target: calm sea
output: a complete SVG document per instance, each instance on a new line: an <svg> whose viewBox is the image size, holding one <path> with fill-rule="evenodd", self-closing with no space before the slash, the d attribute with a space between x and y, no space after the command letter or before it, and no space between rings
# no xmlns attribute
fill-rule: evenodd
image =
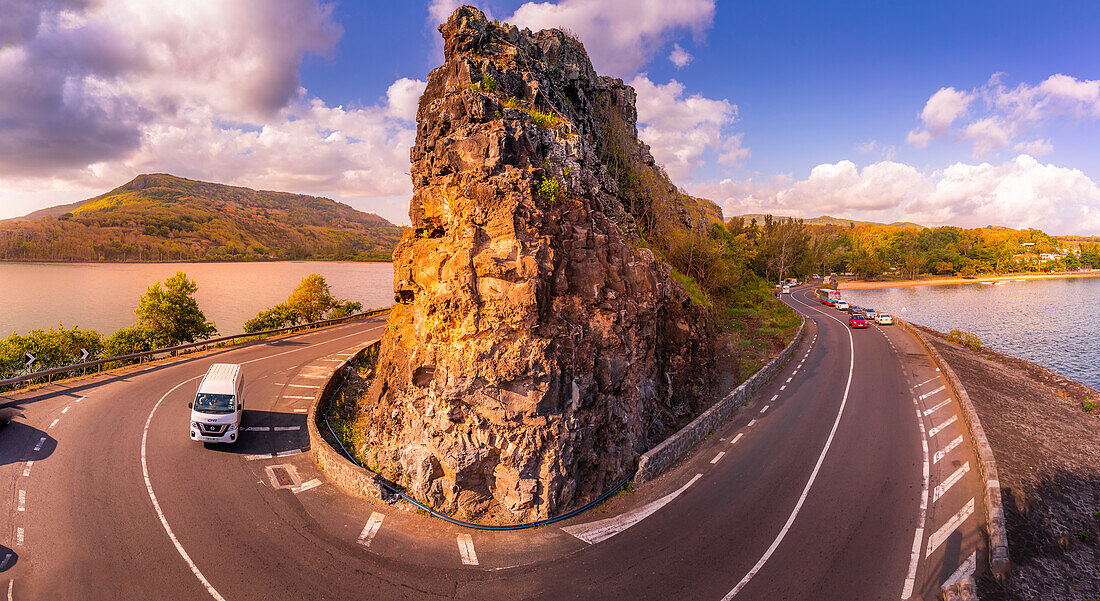
<svg viewBox="0 0 1100 601"><path fill-rule="evenodd" d="M37 328L50 329L60 323L98 330L105 335L136 322L135 310L139 299L149 285L182 270L199 285L195 298L208 319L214 321L221 336L242 333L244 322L260 311L285 300L302 278L311 273L322 274L337 298L362 302L364 308L387 306L393 303L393 267L389 263L316 262L266 262L260 263L56 264L0 263L0 337Z"/></svg>
<svg viewBox="0 0 1100 601"><path fill-rule="evenodd" d="M956 328L971 331L978 335L986 346L1001 352L1028 360L1096 389L1100 389L1100 278L1073 278L1065 279L1010 281L1003 285L968 284L872 290L842 290L843 298L856 304L887 312L943 332Z"/></svg>

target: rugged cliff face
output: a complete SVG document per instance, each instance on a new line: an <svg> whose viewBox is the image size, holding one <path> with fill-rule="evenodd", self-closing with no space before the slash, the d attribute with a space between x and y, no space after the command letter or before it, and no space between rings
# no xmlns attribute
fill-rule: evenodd
<svg viewBox="0 0 1100 601"><path fill-rule="evenodd" d="M638 234L643 220L705 229L718 212L713 204L679 195L636 138L635 92L620 80L597 76L581 44L559 30L532 32L489 23L479 10L462 6L442 27L446 62L431 73L418 110L418 136L411 153L414 192L410 212L413 224L394 253L396 305L383 340L378 374L362 407L360 453L369 465L433 507L465 517L508 522L546 518L593 499L631 473L639 456L692 416L714 387L714 335L711 322ZM682 204L658 206L641 192L655 185Z"/></svg>

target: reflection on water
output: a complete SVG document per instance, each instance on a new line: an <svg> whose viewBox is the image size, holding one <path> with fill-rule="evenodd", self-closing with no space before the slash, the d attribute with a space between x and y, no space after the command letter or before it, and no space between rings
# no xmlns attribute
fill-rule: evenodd
<svg viewBox="0 0 1100 601"><path fill-rule="evenodd" d="M140 296L151 283L163 280L181 269L198 284L197 301L209 320L214 321L221 335L243 333L243 323L261 310L283 301L304 276L313 273L323 274L335 297L361 302L365 309L393 304L393 269L390 263L314 262L267 262L263 263L100 264L22 264L0 263L0 338L14 331L25 332L31 329L56 327L60 321L67 326L77 325L107 334L136 322L135 310Z"/></svg>
<svg viewBox="0 0 1100 601"><path fill-rule="evenodd" d="M851 302L894 314L904 319L945 332L955 328L972 331L982 339L984 345L1004 353L1028 360L1100 390L1100 277L1012 281L1000 286L975 283L956 285L842 291L843 297Z"/></svg>

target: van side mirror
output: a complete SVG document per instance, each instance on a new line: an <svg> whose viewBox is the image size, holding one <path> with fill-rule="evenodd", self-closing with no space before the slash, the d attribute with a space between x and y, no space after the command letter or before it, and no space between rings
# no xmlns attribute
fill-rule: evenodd
<svg viewBox="0 0 1100 601"><path fill-rule="evenodd" d="M193 408L193 403L191 402L188 403L188 407L189 409Z"/></svg>
<svg viewBox="0 0 1100 601"><path fill-rule="evenodd" d="M237 411L243 411L243 403L239 403L237 407Z"/></svg>

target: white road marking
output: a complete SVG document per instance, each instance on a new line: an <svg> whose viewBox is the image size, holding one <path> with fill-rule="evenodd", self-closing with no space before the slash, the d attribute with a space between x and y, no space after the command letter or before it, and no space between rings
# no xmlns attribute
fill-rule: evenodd
<svg viewBox="0 0 1100 601"><path fill-rule="evenodd" d="M257 460L270 459L274 457L274 455L269 453L267 454L254 454L244 455L244 459L250 461Z"/></svg>
<svg viewBox="0 0 1100 601"><path fill-rule="evenodd" d="M299 374L298 378L299 377L304 378L316 379L328 377L327 375L317 374Z"/></svg>
<svg viewBox="0 0 1100 601"><path fill-rule="evenodd" d="M283 451L274 453L273 457L282 457L295 455L303 453L303 449L292 449L294 450Z"/></svg>
<svg viewBox="0 0 1100 601"><path fill-rule="evenodd" d="M841 404L828 437L811 474L801 495L792 512L783 527L767 550L754 566L728 594L721 601L730 601L743 589L767 562L786 536L798 515L814 483L833 441L846 406L854 373L854 339L849 328L844 328L849 336L850 348L850 364L848 378ZM836 321L843 323L836 317L828 316ZM821 310L814 308L817 312L827 315Z"/></svg>
<svg viewBox="0 0 1100 601"><path fill-rule="evenodd" d="M18 490L18 504L17 511L21 512L25 511L26 497L26 490Z"/></svg>
<svg viewBox="0 0 1100 601"><path fill-rule="evenodd" d="M796 368L792 373L792 377L798 373L798 369Z"/></svg>
<svg viewBox="0 0 1100 601"><path fill-rule="evenodd" d="M934 456L933 463L937 463L941 460L951 451L963 443L963 436L959 436L941 450L936 452Z"/></svg>
<svg viewBox="0 0 1100 601"><path fill-rule="evenodd" d="M756 421L757 420L753 419L747 425L747 427L752 427L754 424L755 426Z"/></svg>
<svg viewBox="0 0 1100 601"><path fill-rule="evenodd" d="M792 381L793 377L794 376L790 377L786 380L786 383L790 383Z"/></svg>
<svg viewBox="0 0 1100 601"><path fill-rule="evenodd" d="M941 497L955 484L962 479L964 475L970 471L970 465L968 461L963 465L950 475L939 485L935 487L933 498L933 503Z"/></svg>
<svg viewBox="0 0 1100 601"><path fill-rule="evenodd" d="M41 437L40 439L34 448L34 451L37 452L41 450L42 446L47 439L46 437Z"/></svg>
<svg viewBox="0 0 1100 601"><path fill-rule="evenodd" d="M948 405L952 401L951 397L946 400L941 402L929 409L923 411L923 415L927 416Z"/></svg>
<svg viewBox="0 0 1100 601"><path fill-rule="evenodd" d="M56 418L48 427L48 429L51 429L59 423L59 418Z"/></svg>
<svg viewBox="0 0 1100 601"><path fill-rule="evenodd" d="M703 476L697 473L690 481L680 488L667 495L648 504L617 516L598 521L560 528L565 532L589 544L596 544L626 530L657 511L681 494Z"/></svg>
<svg viewBox="0 0 1100 601"><path fill-rule="evenodd" d="M300 430L301 426L278 426L274 427L274 431L296 431Z"/></svg>
<svg viewBox="0 0 1100 601"><path fill-rule="evenodd" d="M305 408L295 408L292 410L296 413L307 413L309 409Z"/></svg>
<svg viewBox="0 0 1100 601"><path fill-rule="evenodd" d="M782 392L787 389L787 385L785 384L779 387L779 391Z"/></svg>
<svg viewBox="0 0 1100 601"><path fill-rule="evenodd" d="M344 359L319 359L319 361L326 362L336 362L341 363L345 361Z"/></svg>
<svg viewBox="0 0 1100 601"><path fill-rule="evenodd" d="M373 512L363 529L357 540L359 544L369 547L373 538L377 533L384 519L385 515L378 512Z"/></svg>
<svg viewBox="0 0 1100 601"><path fill-rule="evenodd" d="M765 413L770 407L770 405L765 405L760 411L761 414Z"/></svg>
<svg viewBox="0 0 1100 601"><path fill-rule="evenodd" d="M945 524L938 530L929 537L928 547L926 557L929 557L938 547L942 545L953 532L974 512L975 502L973 497L966 505Z"/></svg>
<svg viewBox="0 0 1100 601"><path fill-rule="evenodd" d="M457 542L460 554L461 560L464 565L478 565L478 561L471 535L467 534L461 534L457 536Z"/></svg>
<svg viewBox="0 0 1100 601"><path fill-rule="evenodd" d="M923 400L940 392L946 389L946 385L941 385L940 387L932 391L919 396L918 399Z"/></svg>
<svg viewBox="0 0 1100 601"><path fill-rule="evenodd" d="M148 468L146 448L150 424L155 412L162 402L173 392L185 384L197 379L202 376L196 376L178 384L167 392L159 399L150 412L144 427L141 443L141 461L144 480L147 488L147 492L163 528L178 552L188 565L195 576L205 588L212 598L218 601L226 601L206 578L192 560L175 535L167 521L156 497L152 487Z"/></svg>
<svg viewBox="0 0 1100 601"><path fill-rule="evenodd" d="M771 401L773 401L773 402L777 400L779 396L780 395L776 394L772 397Z"/></svg>
<svg viewBox="0 0 1100 601"><path fill-rule="evenodd" d="M71 407L71 404L70 406L66 406L61 412L63 414L67 413Z"/></svg>
<svg viewBox="0 0 1100 601"><path fill-rule="evenodd" d="M285 386L292 387L305 388L314 389L318 389L321 387L318 385L314 385L292 384L288 384Z"/></svg>
<svg viewBox="0 0 1100 601"><path fill-rule="evenodd" d="M24 528L21 527L17 528L17 532L16 545L21 547L24 543Z"/></svg>
<svg viewBox="0 0 1100 601"><path fill-rule="evenodd" d="M735 444L745 435L742 433L738 433L730 442L730 444Z"/></svg>
<svg viewBox="0 0 1100 601"><path fill-rule="evenodd" d="M951 417L941 424L929 430L929 437L934 436L940 432L953 423L957 421L957 415L952 415Z"/></svg>
<svg viewBox="0 0 1100 601"><path fill-rule="evenodd" d="M913 389L918 388L924 385L934 381L938 379L938 376L929 379L921 383L916 385Z"/></svg>
<svg viewBox="0 0 1100 601"><path fill-rule="evenodd" d="M312 479L292 489L295 494L306 491L319 486L323 483L318 479Z"/></svg>
<svg viewBox="0 0 1100 601"><path fill-rule="evenodd" d="M10 580L9 579L8 594L8 601L14 601L13 597L13 593L14 579Z"/></svg>
<svg viewBox="0 0 1100 601"><path fill-rule="evenodd" d="M297 395L299 396L291 395L283 395L283 397L281 398L288 399L313 400L311 399L315 398L311 396L303 396Z"/></svg>
<svg viewBox="0 0 1100 601"><path fill-rule="evenodd" d="M23 472L23 477L29 477L34 461L32 460L26 462L24 471Z"/></svg>
<svg viewBox="0 0 1100 601"><path fill-rule="evenodd" d="M251 461L256 460L270 459L280 457L290 456L302 453L302 449L292 449L294 450L283 451L275 453L244 455L244 459Z"/></svg>
<svg viewBox="0 0 1100 601"><path fill-rule="evenodd" d="M270 431L271 429L270 427L262 426L256 426L252 427L247 427L243 429L246 431Z"/></svg>
<svg viewBox="0 0 1100 601"><path fill-rule="evenodd" d="M75 398L74 402L78 403L85 399L87 397L83 396L78 396L80 397Z"/></svg>
<svg viewBox="0 0 1100 601"><path fill-rule="evenodd" d="M709 463L714 464L718 462L725 454L725 452L719 452Z"/></svg>
<svg viewBox="0 0 1100 601"><path fill-rule="evenodd" d="M976 550L968 557L950 577L946 580L942 586L944 588L954 585L963 579L972 576L976 570Z"/></svg>

